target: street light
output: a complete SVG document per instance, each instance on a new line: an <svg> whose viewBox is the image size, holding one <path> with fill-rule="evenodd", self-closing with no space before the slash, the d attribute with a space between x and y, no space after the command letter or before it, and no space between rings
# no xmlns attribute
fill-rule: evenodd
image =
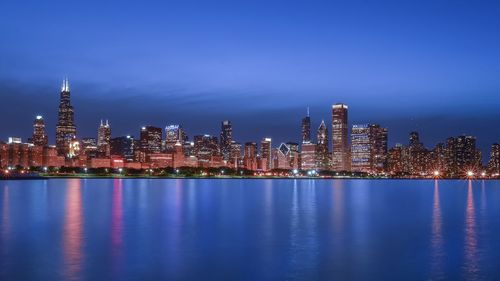
<svg viewBox="0 0 500 281"><path fill-rule="evenodd" d="M434 176L437 177L441 174L440 173L438 170L435 170L433 173Z"/></svg>
<svg viewBox="0 0 500 281"><path fill-rule="evenodd" d="M474 172L472 171L467 171L467 176L470 178L474 176Z"/></svg>

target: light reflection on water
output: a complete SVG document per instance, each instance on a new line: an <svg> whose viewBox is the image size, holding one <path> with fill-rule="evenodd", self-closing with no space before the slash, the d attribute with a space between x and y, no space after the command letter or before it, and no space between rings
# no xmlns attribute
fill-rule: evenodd
<svg viewBox="0 0 500 281"><path fill-rule="evenodd" d="M442 223L442 214L440 202L439 189L439 181L435 179L434 186L433 206L432 215L432 223L431 246L431 258L430 262L431 272L431 280L442 280L445 278L445 274L443 266L445 255L443 242Z"/></svg>
<svg viewBox="0 0 500 281"><path fill-rule="evenodd" d="M82 193L80 183L81 181L77 179L68 180L68 182L66 193L66 209L65 213L63 241L64 261L64 275L67 280L82 280L81 271L84 265L84 261L82 249L83 245L83 223L82 200Z"/></svg>
<svg viewBox="0 0 500 281"><path fill-rule="evenodd" d="M403 280L469 280L500 279L500 269L496 266L500 253L500 227L500 182L422 181L274 180L90 180L72 179L25 183L19 181L0 183L0 231L0 280L165 280L228 280L368 280L392 279ZM28 260L36 270L20 272ZM44 259L47 252L54 254L54 258Z"/></svg>

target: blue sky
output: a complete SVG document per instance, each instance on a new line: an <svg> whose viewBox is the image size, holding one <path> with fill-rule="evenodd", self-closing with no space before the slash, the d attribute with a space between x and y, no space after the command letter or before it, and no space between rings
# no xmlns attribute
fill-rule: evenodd
<svg viewBox="0 0 500 281"><path fill-rule="evenodd" d="M63 76L70 78L79 136L95 136L99 118L109 118L115 136L126 134L138 135L140 125L149 124L163 127L169 123L181 123L191 135L205 133L218 134L221 119L232 119L235 137L242 142L271 136L278 141L300 140L300 119L310 105L314 128L323 118L329 124L331 103L342 102L350 105L350 123L378 123L389 128L390 143L407 142L407 133L418 129L427 147L450 136L466 133L478 136L480 145L485 149L492 143L500 141L500 20L500 3L493 1L173 1L137 1L133 3L106 1L1 1L0 9L0 113L4 121L0 129L2 139L12 135L29 136L33 116L40 113L46 117L51 142L56 120L59 88Z"/></svg>

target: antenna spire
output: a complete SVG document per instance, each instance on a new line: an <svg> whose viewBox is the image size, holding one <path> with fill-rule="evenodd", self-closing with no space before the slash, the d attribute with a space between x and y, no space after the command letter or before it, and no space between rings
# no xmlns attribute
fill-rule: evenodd
<svg viewBox="0 0 500 281"><path fill-rule="evenodd" d="M307 108L307 117L310 117L310 113L309 106Z"/></svg>

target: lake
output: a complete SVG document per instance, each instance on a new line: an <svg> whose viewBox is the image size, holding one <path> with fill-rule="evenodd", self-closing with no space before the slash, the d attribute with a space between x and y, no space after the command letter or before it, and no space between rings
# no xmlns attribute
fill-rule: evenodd
<svg viewBox="0 0 500 281"><path fill-rule="evenodd" d="M500 181L432 180L414 180L206 179L53 179L45 180L0 181L0 280L340 280L500 280Z"/></svg>

